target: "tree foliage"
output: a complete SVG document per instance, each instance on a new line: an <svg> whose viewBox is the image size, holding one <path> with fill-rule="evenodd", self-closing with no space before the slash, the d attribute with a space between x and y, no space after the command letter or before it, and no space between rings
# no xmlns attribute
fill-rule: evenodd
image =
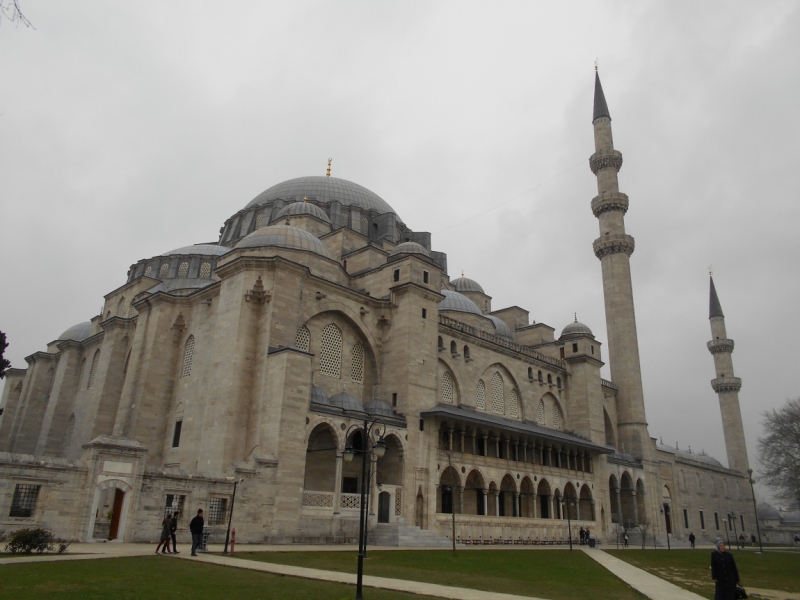
<svg viewBox="0 0 800 600"><path fill-rule="evenodd" d="M800 398L789 400L781 409L764 412L763 427L766 434L758 440L759 461L761 465L760 480L772 487L780 499L789 502L800 501Z"/></svg>
<svg viewBox="0 0 800 600"><path fill-rule="evenodd" d="M0 379L3 379L7 370L11 365L10 361L4 357L4 353L9 344L6 341L6 335L0 330Z"/></svg>

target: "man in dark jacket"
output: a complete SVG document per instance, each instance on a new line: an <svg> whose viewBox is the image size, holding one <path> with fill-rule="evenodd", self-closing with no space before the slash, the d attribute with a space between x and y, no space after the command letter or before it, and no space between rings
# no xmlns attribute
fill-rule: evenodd
<svg viewBox="0 0 800 600"><path fill-rule="evenodd" d="M696 538L692 531L691 531L688 539L689 539L691 547L693 550L695 548L695 544Z"/></svg>
<svg viewBox="0 0 800 600"><path fill-rule="evenodd" d="M203 511L202 509L198 509L197 514L198 515L191 520L189 527L191 533L192 541L191 556L196 556L196 550L202 543L202 536L204 524Z"/></svg>
<svg viewBox="0 0 800 600"><path fill-rule="evenodd" d="M178 519L181 512L177 511L173 514L170 524L170 533L172 541L172 554L178 554L177 548L177 544L176 533L178 525Z"/></svg>
<svg viewBox="0 0 800 600"><path fill-rule="evenodd" d="M727 552L724 542L718 541L716 545L717 550L712 553L711 558L711 566L712 578L715 582L715 600L736 600L736 585L739 581L739 576L733 555Z"/></svg>

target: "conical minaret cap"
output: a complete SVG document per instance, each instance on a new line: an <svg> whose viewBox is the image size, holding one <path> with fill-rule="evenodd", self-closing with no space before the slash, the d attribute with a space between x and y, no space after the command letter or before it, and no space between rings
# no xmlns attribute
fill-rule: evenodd
<svg viewBox="0 0 800 600"><path fill-rule="evenodd" d="M606 117L611 118L599 77L599 73L596 71L594 98L594 104L593 121L601 117Z"/></svg>
<svg viewBox="0 0 800 600"><path fill-rule="evenodd" d="M715 287L713 280L713 277L710 277L710 293L709 314L709 318L718 317L724 317L721 306Z"/></svg>

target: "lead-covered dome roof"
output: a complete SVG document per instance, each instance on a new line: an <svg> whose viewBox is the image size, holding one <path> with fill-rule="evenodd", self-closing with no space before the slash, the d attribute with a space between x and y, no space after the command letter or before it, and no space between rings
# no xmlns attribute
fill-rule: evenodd
<svg viewBox="0 0 800 600"><path fill-rule="evenodd" d="M438 308L440 312L445 311L455 311L482 315L481 311L475 303L460 293L444 289L440 292L446 297L439 303Z"/></svg>
<svg viewBox="0 0 800 600"><path fill-rule="evenodd" d="M346 206L354 206L380 214L389 213L396 213L392 207L375 193L360 185L346 180L333 177L321 176L307 176L293 179L274 185L263 192L246 205L246 209L270 203L278 199L290 202L301 201L305 199L321 204L326 204L337 201Z"/></svg>
<svg viewBox="0 0 800 600"><path fill-rule="evenodd" d="M364 409L359 401L354 397L344 392L339 392L330 398L329 403L333 406L339 407L345 410L364 412Z"/></svg>
<svg viewBox="0 0 800 600"><path fill-rule="evenodd" d="M496 331L496 335L504 338L510 341L513 341L513 335L511 330L507 323L501 319L493 315L488 315L483 315L492 321L495 326Z"/></svg>
<svg viewBox="0 0 800 600"><path fill-rule="evenodd" d="M364 406L364 409L367 414L390 417L396 417L393 409L386 402L376 399L368 401Z"/></svg>
<svg viewBox="0 0 800 600"><path fill-rule="evenodd" d="M160 256L177 255L190 255L194 254L212 256L220 256L230 251L230 248L214 244L197 244L179 248L165 253Z"/></svg>
<svg viewBox="0 0 800 600"><path fill-rule="evenodd" d="M264 247L277 247L308 251L333 260L333 256L327 248L319 239L309 232L299 228L283 224L276 224L256 230L244 238L235 245L236 249Z"/></svg>
<svg viewBox="0 0 800 600"><path fill-rule="evenodd" d="M462 276L462 277L452 280L451 283L455 288L457 292L478 292L482 294L485 294L484 290L479 283L471 279Z"/></svg>
<svg viewBox="0 0 800 600"><path fill-rule="evenodd" d="M586 325L577 321L576 318L574 322L569 324L563 329L560 338L567 336L587 335L593 337L594 337L592 332L590 328Z"/></svg>
<svg viewBox="0 0 800 600"><path fill-rule="evenodd" d="M57 339L57 341L66 340L82 341L90 337L91 331L91 322L86 321L72 326L62 333Z"/></svg>
<svg viewBox="0 0 800 600"><path fill-rule="evenodd" d="M302 201L304 202L294 202L284 207L277 215L273 221L277 221L283 218L295 216L312 216L330 224L330 220L327 214L320 208L312 203Z"/></svg>
<svg viewBox="0 0 800 600"><path fill-rule="evenodd" d="M390 253L389 256L396 256L404 254L420 254L430 258L430 253L425 247L418 243L410 241L406 241L397 245Z"/></svg>

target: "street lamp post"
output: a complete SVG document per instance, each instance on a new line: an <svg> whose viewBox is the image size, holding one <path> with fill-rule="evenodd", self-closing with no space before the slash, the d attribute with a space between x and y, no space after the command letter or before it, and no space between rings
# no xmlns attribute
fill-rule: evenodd
<svg viewBox="0 0 800 600"><path fill-rule="evenodd" d="M669 525L667 521L669 508L667 504L665 503L660 511L664 515L665 519L665 525L666 535L668 546L668 550L671 550L669 535Z"/></svg>
<svg viewBox="0 0 800 600"><path fill-rule="evenodd" d="M571 532L571 512L570 508L572 503L572 497L565 494L565 501L567 508L568 528L569 544L569 548L571 552L573 549L572 539Z"/></svg>
<svg viewBox="0 0 800 600"><path fill-rule="evenodd" d="M730 515L729 513L729 518L733 524L734 536L737 547L737 550L740 549L739 545L738 534L736 528L736 517L735 513L731 513Z"/></svg>
<svg viewBox="0 0 800 600"><path fill-rule="evenodd" d="M362 470L360 504L359 543L356 600L363 600L363 563L366 546L366 520L368 516L366 512L367 476L367 457L369 453L369 438L372 428L379 422L383 427L383 432L380 433L379 438L372 449L377 458L383 457L387 447L384 439L385 425L378 418L370 423L366 414L361 428L362 436ZM352 462L355 452L353 448L348 442L344 452L344 461ZM350 434L348 430L346 437Z"/></svg>
<svg viewBox="0 0 800 600"><path fill-rule="evenodd" d="M754 493L754 486L753 488L755 482L752 476L754 471L752 469L748 469L749 481L751 488L754 510L754 515L756 522L758 534L759 544L760 550L763 554L763 548L761 540L760 527L758 520L756 501Z"/></svg>
<svg viewBox="0 0 800 600"><path fill-rule="evenodd" d="M230 536L232 518L234 507L237 485L238 483L243 481L243 478L238 480L234 480L234 485L229 516L229 520L227 529L223 554L228 554L228 547ZM227 478L229 481L235 478L229 477Z"/></svg>

